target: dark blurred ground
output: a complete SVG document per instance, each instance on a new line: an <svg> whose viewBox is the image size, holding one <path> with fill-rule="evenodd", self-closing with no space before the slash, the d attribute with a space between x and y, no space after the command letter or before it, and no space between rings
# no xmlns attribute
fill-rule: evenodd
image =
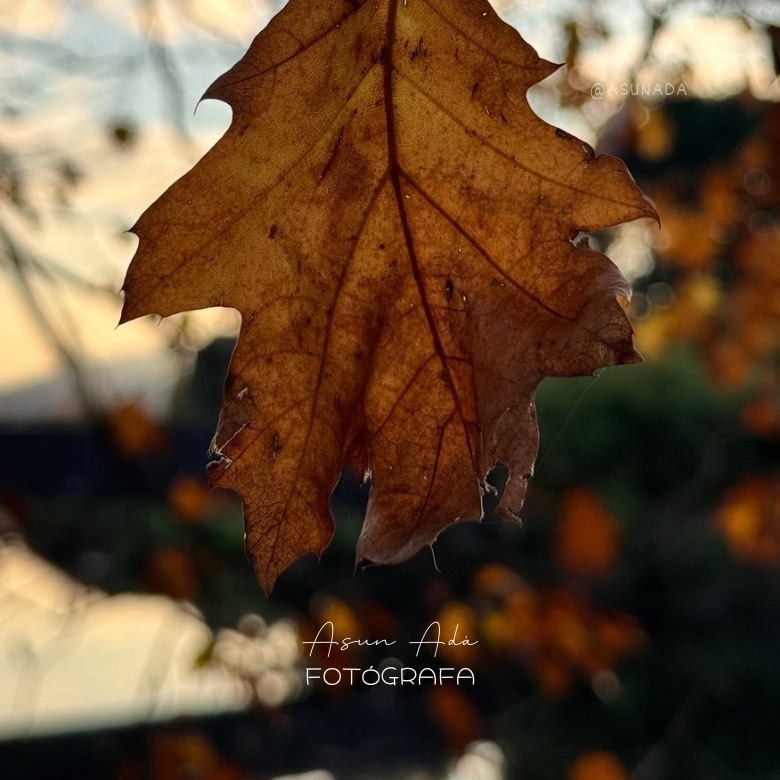
<svg viewBox="0 0 780 780"><path fill-rule="evenodd" d="M546 381L540 390L541 458L520 527L493 518L446 531L435 547L436 561L427 552L400 566L353 572L353 552L366 493L348 473L332 497L338 532L321 563L308 556L285 573L268 601L256 585L243 553L240 517L235 505L220 502L195 522L185 522L164 500L166 486L184 471L197 477L209 439L209 399L190 400L204 426L170 426L166 454L141 455L133 461L146 493L127 490L98 444L84 429L4 432L0 441L6 495L32 548L79 578L108 591L150 589L195 602L213 626L235 626L248 611L268 617L293 616L305 635L327 618L352 635L394 637L401 648L435 619L480 639L466 654L428 662L474 668L477 685L446 688L416 687L390 692L365 686L315 689L304 702L228 718L174 725L163 733L197 732L223 760L256 777L323 766L340 777L357 777L379 766L441 766L477 738L495 739L505 751L514 778L563 777L578 755L607 752L636 778L770 778L780 773L780 746L772 735L780 696L780 571L775 558L754 560L732 545L717 518L730 511L750 513L756 495L765 533L780 533L772 522L775 440L750 433L739 419L745 395L713 386L693 348L679 347L661 361L606 371L592 379ZM115 776L134 754L139 777L150 776L151 746L162 731L154 727L5 746L0 756L5 777L44 777L60 759L86 776ZM184 580L161 552L178 549L191 568ZM382 663L383 653L367 647L354 662L361 667ZM413 666L412 650L400 650L401 660Z"/></svg>

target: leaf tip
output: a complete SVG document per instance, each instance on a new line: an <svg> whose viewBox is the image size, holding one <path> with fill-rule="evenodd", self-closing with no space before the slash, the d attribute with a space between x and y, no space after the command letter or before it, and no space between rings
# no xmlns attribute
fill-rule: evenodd
<svg viewBox="0 0 780 780"><path fill-rule="evenodd" d="M125 286L123 286L120 291L124 298L117 327L133 320L137 319L145 314L150 313L141 311L134 305L129 295Z"/></svg>
<svg viewBox="0 0 780 780"><path fill-rule="evenodd" d="M629 365L644 362L644 357L635 349L637 348L632 347L630 352L626 353L622 362L623 365Z"/></svg>
<svg viewBox="0 0 780 780"><path fill-rule="evenodd" d="M523 519L519 514L519 510L513 510L508 507L499 507L497 513L500 518L514 523L522 527L523 525Z"/></svg>
<svg viewBox="0 0 780 780"><path fill-rule="evenodd" d="M270 596L279 577L284 568L274 564L273 560L263 559L263 557L255 554L246 543L246 533L245 536L245 553L251 564L257 581L267 597Z"/></svg>
<svg viewBox="0 0 780 780"><path fill-rule="evenodd" d="M546 60L539 58L539 68L546 74L541 78L543 79L548 77L566 65L566 62L558 63Z"/></svg>
<svg viewBox="0 0 780 780"><path fill-rule="evenodd" d="M661 230L661 219L659 213L650 199L645 194L643 196L645 211L644 217L645 216L654 220L658 229Z"/></svg>
<svg viewBox="0 0 780 780"><path fill-rule="evenodd" d="M124 285L119 291L123 296L123 302L116 328L135 318L130 314L128 300Z"/></svg>

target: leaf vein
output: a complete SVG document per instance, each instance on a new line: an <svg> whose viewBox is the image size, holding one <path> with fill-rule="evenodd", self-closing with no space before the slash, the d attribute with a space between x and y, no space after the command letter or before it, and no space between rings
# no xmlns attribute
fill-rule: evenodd
<svg viewBox="0 0 780 780"><path fill-rule="evenodd" d="M427 100L438 110L461 128L470 136L477 140L486 148L535 178L566 190L590 197L597 197L601 200L623 206L631 206L631 204L604 194L603 189L598 195L585 189L565 182L542 173L528 166L509 153L496 146L472 129L462 120L448 109L438 100L402 71L393 66L394 72L404 80L415 91Z"/></svg>

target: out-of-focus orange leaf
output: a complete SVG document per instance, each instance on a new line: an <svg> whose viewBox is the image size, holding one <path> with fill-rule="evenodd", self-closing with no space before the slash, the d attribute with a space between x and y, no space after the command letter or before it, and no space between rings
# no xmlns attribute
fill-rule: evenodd
<svg viewBox="0 0 780 780"><path fill-rule="evenodd" d="M170 445L170 439L161 427L151 419L140 404L132 402L119 405L109 410L107 420L110 432L114 443L123 454L130 456L135 456L166 451Z"/></svg>
<svg viewBox="0 0 780 780"><path fill-rule="evenodd" d="M622 614L597 614L593 621L593 630L596 640L607 656L606 666L611 666L617 657L639 646L645 639L645 633L635 618Z"/></svg>
<svg viewBox="0 0 780 780"><path fill-rule="evenodd" d="M145 568L145 581L149 589L153 592L164 594L173 599L191 601L196 598L199 588L194 566L190 555L179 547L167 546L155 550L147 560Z"/></svg>
<svg viewBox="0 0 780 780"><path fill-rule="evenodd" d="M530 587L524 587L511 593L507 596L502 609L487 616L483 623L483 629L489 642L517 652L527 651L530 646L538 640L538 616L539 604L537 595Z"/></svg>
<svg viewBox="0 0 780 780"><path fill-rule="evenodd" d="M734 322L735 329L740 330L745 326L752 331L745 336L745 341L757 352L766 354L780 346L780 252L780 227L775 225L750 232L739 243L735 252L735 264L739 274L736 283Z"/></svg>
<svg viewBox="0 0 780 780"><path fill-rule="evenodd" d="M698 191L701 207L710 220L710 226L708 232L718 231L718 227L724 227L733 221L736 217L734 200L735 192L741 182L741 171L730 170L726 166L714 164L705 171Z"/></svg>
<svg viewBox="0 0 780 780"><path fill-rule="evenodd" d="M552 699L561 699L568 693L571 683L571 677L569 665L566 661L558 656L549 648L543 648L535 657L533 663L533 672L538 684L545 695Z"/></svg>
<svg viewBox="0 0 780 780"><path fill-rule="evenodd" d="M741 344L733 338L726 337L706 345L705 356L710 372L719 383L728 388L736 388L744 385L748 377L751 367L750 357Z"/></svg>
<svg viewBox="0 0 780 780"><path fill-rule="evenodd" d="M477 626L473 610L466 604L459 602L449 602L442 607L437 617L441 631L441 640L447 642L454 639L458 642L462 642L467 638L472 642L477 641ZM438 655L443 657L455 666L463 667L473 664L479 653L478 645L456 644L440 646Z"/></svg>
<svg viewBox="0 0 780 780"><path fill-rule="evenodd" d="M246 780L249 776L248 774L241 766L234 762L222 761L219 765L217 771L216 780Z"/></svg>
<svg viewBox="0 0 780 780"><path fill-rule="evenodd" d="M715 512L714 521L725 537L729 547L734 556L743 560L763 564L775 564L780 562L780 482L769 477L749 477L725 492L720 506Z"/></svg>
<svg viewBox="0 0 780 780"><path fill-rule="evenodd" d="M620 548L620 529L615 519L605 508L597 496L585 487L577 487L569 490L563 498L560 518L555 530L554 557L560 567L578 573L589 575L603 575L610 572L618 559Z"/></svg>
<svg viewBox="0 0 780 780"><path fill-rule="evenodd" d="M776 435L780 429L780 401L777 395L765 393L757 396L750 400L743 408L741 414L742 422L746 429L758 437L767 438Z"/></svg>
<svg viewBox="0 0 780 780"><path fill-rule="evenodd" d="M772 104L762 107L764 118L729 157L692 171L680 159L654 181L650 193L661 216L662 228L653 238L659 262L674 268L668 277L674 293L671 305L640 307L641 319L636 325L638 347L646 357L657 357L674 342L687 341L698 345L714 378L727 388L738 388L756 376L777 375L775 360L780 344L780 231L776 217L780 196L780 167L777 150L780 139L780 109ZM644 153L639 129L652 127L654 119L635 106L633 120L636 130L622 141L633 145L640 156ZM756 404L747 414L758 428L768 429L772 426L770 406Z"/></svg>
<svg viewBox="0 0 780 780"><path fill-rule="evenodd" d="M332 596L327 596L316 602L315 613L321 624L332 623L334 636L338 641L348 637L353 639L362 638L362 625L351 606L342 599Z"/></svg>
<svg viewBox="0 0 780 780"><path fill-rule="evenodd" d="M218 756L212 744L202 733L187 733L185 734L159 734L154 740L151 753L151 780L218 780L219 761Z"/></svg>
<svg viewBox="0 0 780 780"><path fill-rule="evenodd" d="M472 587L476 594L495 597L503 597L523 586L523 581L517 574L504 565L495 563L487 563L482 565L477 569L472 578Z"/></svg>
<svg viewBox="0 0 780 780"><path fill-rule="evenodd" d="M548 595L544 602L541 610L539 632L541 642L554 649L556 654L572 662L580 661L588 651L590 640L589 629L586 623L586 608L566 591L558 590Z"/></svg>
<svg viewBox="0 0 780 780"><path fill-rule="evenodd" d="M647 357L655 357L661 354L669 344L681 340L690 340L698 342L708 342L713 334L718 310L724 300L724 296L718 284L710 274L695 272L675 286L671 302L664 308L655 309L635 324L637 346Z"/></svg>
<svg viewBox="0 0 780 780"><path fill-rule="evenodd" d="M173 481L168 490L168 503L171 510L180 520L187 522L194 522L200 520L213 507L213 498L205 484L190 475L181 475Z"/></svg>
<svg viewBox="0 0 780 780"><path fill-rule="evenodd" d="M673 148L675 140L673 127L662 110L648 111L636 129L635 146L637 153L643 158L649 160L658 160L667 156Z"/></svg>
<svg viewBox="0 0 780 780"><path fill-rule="evenodd" d="M713 320L724 297L717 282L711 275L703 273L697 273L689 276L675 287L674 298L671 308L673 313L676 338L695 339L706 338L712 331Z"/></svg>
<svg viewBox="0 0 780 780"><path fill-rule="evenodd" d="M667 309L652 312L635 323L636 341L637 347L646 358L654 358L660 356L674 339L676 333L673 313Z"/></svg>
<svg viewBox="0 0 780 780"><path fill-rule="evenodd" d="M570 592L563 590L556 590L546 594L539 604L537 635L537 655L535 661L534 672L544 692L557 697L565 693L575 674L591 678L598 672L612 668L622 655L637 648L644 636L636 621L628 616L617 614L605 614L587 605Z"/></svg>
<svg viewBox="0 0 780 780"><path fill-rule="evenodd" d="M535 591L514 572L503 564L489 563L479 567L473 576L472 583L474 595L482 607L480 625L480 634L492 649L520 651L533 643L536 634L537 616L537 599Z"/></svg>
<svg viewBox="0 0 780 780"><path fill-rule="evenodd" d="M599 672L612 669L623 655L637 650L645 640L645 633L634 618L621 614L611 614L593 613L589 618L588 624L592 635L589 649L581 661L582 668L592 681Z"/></svg>
<svg viewBox="0 0 780 780"><path fill-rule="evenodd" d="M358 619L367 636L390 639L399 633L400 627L398 618L377 602L372 600L361 601L357 608Z"/></svg>
<svg viewBox="0 0 780 780"><path fill-rule="evenodd" d="M631 616L616 612L605 612L584 602L581 597L566 589L558 589L538 592L500 564L487 564L480 569L474 579L475 612L479 617L480 652L488 651L493 655L503 655L523 664L545 694L554 698L565 696L576 676L591 680L600 672L611 671L623 656L638 651L646 637L638 621Z"/></svg>
<svg viewBox="0 0 780 780"><path fill-rule="evenodd" d="M462 753L467 746L481 736L483 729L482 719L479 712L471 702L455 685L432 685L427 690L427 703L432 716L442 732L452 753L457 755Z"/></svg>
<svg viewBox="0 0 780 780"><path fill-rule="evenodd" d="M595 751L580 755L569 767L566 780L628 780L629 774L622 762L614 754L604 751Z"/></svg>
<svg viewBox="0 0 780 780"><path fill-rule="evenodd" d="M712 233L711 217L704 212L668 203L659 203L658 208L661 219L661 230L656 239L656 246L660 259L672 260L690 269L706 269L713 258L718 244L716 237Z"/></svg>

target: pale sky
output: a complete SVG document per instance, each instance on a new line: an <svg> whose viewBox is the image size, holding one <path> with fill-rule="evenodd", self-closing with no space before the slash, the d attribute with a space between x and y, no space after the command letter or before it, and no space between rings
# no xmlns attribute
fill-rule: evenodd
<svg viewBox="0 0 780 780"><path fill-rule="evenodd" d="M303 685L303 645L296 627L285 619L266 626L258 616L252 616L258 631L255 637L222 628L216 638L194 607L162 596L122 593L111 596L78 583L18 542L0 539L0 721L0 740L94 727L108 727L170 719L178 716L242 710L253 702L251 685L260 704L275 706L299 696ZM199 663L210 646L211 663Z"/></svg>
<svg viewBox="0 0 780 780"><path fill-rule="evenodd" d="M177 715L242 709L250 702L246 686L234 675L220 668L197 669L195 661L211 641L211 632L198 615L163 597L126 594L109 597L98 591L84 588L19 544L0 543L0 622L3 626L0 660L0 740L98 725L107 726L170 718Z"/></svg>

